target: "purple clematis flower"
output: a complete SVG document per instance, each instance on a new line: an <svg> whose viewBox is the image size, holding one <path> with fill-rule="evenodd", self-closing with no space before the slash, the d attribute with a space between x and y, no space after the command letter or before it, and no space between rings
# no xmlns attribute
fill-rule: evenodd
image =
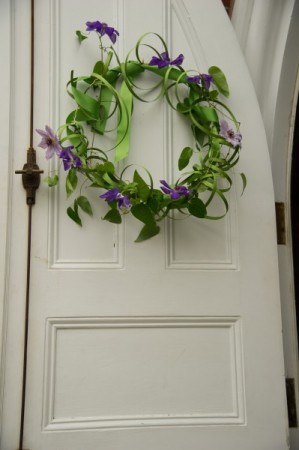
<svg viewBox="0 0 299 450"><path fill-rule="evenodd" d="M119 209L128 209L132 206L131 205L129 198L127 195L122 195L119 190L118 188L112 188L105 193L99 196L100 198L104 199L109 203L115 200L117 200L118 204Z"/></svg>
<svg viewBox="0 0 299 450"><path fill-rule="evenodd" d="M44 149L47 149L45 154L46 158L47 159L48 159L52 158L55 153L59 156L60 156L60 152L62 151L62 147L60 146L58 138L53 129L46 125L45 130L37 129L36 130L39 135L42 136L42 139L38 146Z"/></svg>
<svg viewBox="0 0 299 450"><path fill-rule="evenodd" d="M202 84L205 89L209 90L211 83L214 81L213 76L212 76L208 74L201 74L201 78Z"/></svg>
<svg viewBox="0 0 299 450"><path fill-rule="evenodd" d="M86 31L94 31L98 32L101 36L108 35L113 44L116 42L117 36L119 36L119 32L114 28L109 26L105 23L102 23L98 21L93 21L95 22L86 22Z"/></svg>
<svg viewBox="0 0 299 450"><path fill-rule="evenodd" d="M199 84L201 80L200 75L196 75L192 76L187 76L186 81L190 83L192 83Z"/></svg>
<svg viewBox="0 0 299 450"><path fill-rule="evenodd" d="M201 75L188 76L186 77L186 81L190 83L200 84L201 83L204 88L208 90L209 90L210 86L213 81L213 77L211 75L207 74L199 74Z"/></svg>
<svg viewBox="0 0 299 450"><path fill-rule="evenodd" d="M74 154L71 150L75 147L71 146L70 146L61 150L59 157L63 160L64 171L65 170L66 171L74 167L74 168L78 168L82 167L82 163L79 157L75 155Z"/></svg>
<svg viewBox="0 0 299 450"><path fill-rule="evenodd" d="M241 146L242 135L241 134L236 132L231 128L230 129L228 124L225 120L221 120L220 123L220 130L219 135L222 137L235 147L237 146Z"/></svg>
<svg viewBox="0 0 299 450"><path fill-rule="evenodd" d="M166 67L170 65L177 65L177 66L181 65L184 59L184 57L181 53L176 59L172 60L170 59L168 53L166 52L162 52L160 58L155 56L154 55L149 63L149 65L153 66L156 65L160 68Z"/></svg>
<svg viewBox="0 0 299 450"><path fill-rule="evenodd" d="M168 183L164 180L160 180L160 182L163 186L160 187L160 188L165 194L169 194L171 198L171 199L175 200L180 198L181 195L187 197L190 195L190 191L186 186L182 185L177 185L173 188L170 187Z"/></svg>

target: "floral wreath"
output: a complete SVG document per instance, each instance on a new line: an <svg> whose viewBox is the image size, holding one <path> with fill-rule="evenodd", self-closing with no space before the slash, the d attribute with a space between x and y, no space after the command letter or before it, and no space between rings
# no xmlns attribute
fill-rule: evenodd
<svg viewBox="0 0 299 450"><path fill-rule="evenodd" d="M184 58L182 54L171 60L167 46L162 37L155 33L145 33L138 41L134 48L135 60L130 59L131 51L122 63L113 47L119 35L118 31L104 22L86 22L86 32L94 32L98 36L101 59L94 65L91 75L74 77L73 71L67 85L67 91L76 104L76 108L68 115L65 122L56 133L47 125L44 130L36 130L42 138L38 146L46 150L46 160L56 155L60 159L67 174L66 181L67 198L75 192L79 181L106 190L98 196L106 201L110 209L102 219L117 224L121 223L123 214L130 213L144 224L135 242L145 241L160 232L159 222L168 217L173 217L173 211L203 219L219 219L225 216L229 208L226 196L234 183L229 171L238 163L242 137L239 131L239 122L220 96L229 97L229 88L224 74L217 66L209 67L208 74L183 70L182 65ZM133 100L147 101L144 95L154 91L158 92L154 100L165 97L170 107L189 120L194 140L194 148L186 147L182 150L178 160L178 171L182 171L189 165L193 165L173 183L163 180L159 189L155 188L150 172L146 168L147 182L135 169L132 181L125 178L127 166L118 175L117 163L127 157L129 151L133 104ZM79 212L83 211L90 215L94 214L87 196L79 195L67 209L68 216L78 224L82 225ZM95 145L95 137L112 131L116 134L115 144L110 150L114 149L114 163L108 158L107 151ZM207 208L217 196L221 200L225 209L220 216L209 216ZM139 86L144 72L151 72L158 82L148 90ZM150 48L154 55L148 63L144 63L140 55L142 47ZM145 41L150 34L159 40L162 47L161 53ZM47 186L54 187L58 182L58 174L46 177ZM88 34L75 31L80 43L87 38ZM107 130L107 124L116 113L116 125ZM108 36L112 44L104 47L103 36ZM246 185L246 177L242 172L243 191ZM113 57L117 62L117 66L111 67Z"/></svg>

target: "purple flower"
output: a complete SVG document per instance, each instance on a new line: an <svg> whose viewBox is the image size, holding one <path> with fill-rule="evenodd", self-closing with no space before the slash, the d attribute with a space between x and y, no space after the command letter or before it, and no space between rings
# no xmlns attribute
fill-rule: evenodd
<svg viewBox="0 0 299 450"><path fill-rule="evenodd" d="M79 157L75 155L74 154L71 150L75 147L71 146L70 146L69 147L62 149L59 156L63 161L64 170L66 171L73 167L78 168L82 167L82 163Z"/></svg>
<svg viewBox="0 0 299 450"><path fill-rule="evenodd" d="M176 59L172 60L170 59L168 53L166 52L162 52L160 58L155 56L154 55L149 63L149 65L153 66L156 65L160 68L166 67L170 65L181 65L184 59L184 57L181 53Z"/></svg>
<svg viewBox="0 0 299 450"><path fill-rule="evenodd" d="M236 132L231 128L230 129L228 124L225 120L221 120L220 123L220 130L219 135L222 137L235 147L237 146L241 146L242 135L241 134Z"/></svg>
<svg viewBox="0 0 299 450"><path fill-rule="evenodd" d="M186 81L190 83L202 84L203 88L209 90L210 86L213 81L213 77L211 75L207 74L199 74L201 75L188 76L186 77Z"/></svg>
<svg viewBox="0 0 299 450"><path fill-rule="evenodd" d="M109 27L106 23L102 23L98 21L93 21L95 22L86 22L86 31L94 31L98 32L101 36L108 35L113 44L116 42L117 36L119 36L119 32L114 28L113 27Z"/></svg>
<svg viewBox="0 0 299 450"><path fill-rule="evenodd" d="M195 75L193 76L187 76L186 81L190 83L194 83L199 84L201 79L200 76L201 75Z"/></svg>
<svg viewBox="0 0 299 450"><path fill-rule="evenodd" d="M119 209L125 208L123 209L128 209L132 206L131 205L129 198L127 195L122 195L119 190L118 188L112 188L105 193L99 196L100 198L104 199L109 203L115 200L117 200L118 204Z"/></svg>
<svg viewBox="0 0 299 450"><path fill-rule="evenodd" d="M37 129L36 130L39 135L42 136L42 139L38 146L44 149L47 149L45 154L46 158L47 159L48 159L52 158L55 153L59 156L62 149L59 143L58 137L50 127L46 125L45 130Z"/></svg>
<svg viewBox="0 0 299 450"><path fill-rule="evenodd" d="M209 90L210 86L213 81L213 76L212 76L208 74L201 74L201 76L202 84L205 89Z"/></svg>
<svg viewBox="0 0 299 450"><path fill-rule="evenodd" d="M190 194L190 192L186 186L182 185L177 185L173 188L170 187L168 183L164 180L160 180L160 182L163 186L160 187L160 188L165 194L169 194L171 198L171 199L176 200L174 199L179 199L181 195L188 197Z"/></svg>

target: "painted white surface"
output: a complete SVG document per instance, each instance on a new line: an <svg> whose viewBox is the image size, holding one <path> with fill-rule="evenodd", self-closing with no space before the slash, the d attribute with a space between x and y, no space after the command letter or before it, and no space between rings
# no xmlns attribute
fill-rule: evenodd
<svg viewBox="0 0 299 450"><path fill-rule="evenodd" d="M247 63L255 88L265 127L268 144L271 156L274 142L273 137L275 130L275 114L280 105L277 102L280 79L283 68L283 61L287 38L293 11L295 0L249 0L235 0L232 21Z"/></svg>
<svg viewBox="0 0 299 450"><path fill-rule="evenodd" d="M9 141L10 93L10 81L11 69L10 65L11 49L10 43L11 21L10 2L6 1L0 5L1 14L0 15L0 36L1 42L7 39L7 46L0 46L0 58L4 63L0 75L1 85L4 89L2 96L2 106L0 110L1 135L0 146L0 150L2 157L0 167L0 202L1 206L0 213L0 234L1 238L0 253L0 379L3 380L3 374L2 353L3 349L2 345L2 341L5 336L5 327L6 309L4 306L6 279L7 272L6 271L7 247L6 246L8 230L7 224L9 213L8 195L9 175L11 168L9 157ZM0 380L0 433L1 435L1 410L4 386Z"/></svg>
<svg viewBox="0 0 299 450"><path fill-rule="evenodd" d="M299 80L298 76L299 58L298 44L299 38L299 3L294 1L263 2L255 1L236 0L232 22L253 79L266 128L267 136L270 149L272 172L275 195L275 201L284 203L286 208L286 225L287 239L286 246L278 246L281 301L283 329L284 355L286 376L295 379L297 406L298 410L299 393L298 350L294 290L290 209L290 181L294 124L299 88ZM299 448L299 435L298 428L291 428L290 433L291 450ZM265 90L265 78L268 84Z"/></svg>
<svg viewBox="0 0 299 450"><path fill-rule="evenodd" d="M18 440L16 428L19 422L20 410L22 362L21 349L23 338L22 326L16 326L14 335L11 340L7 333L8 321L10 317L14 317L15 323L22 324L24 315L24 304L22 300L16 307L9 302L13 291L20 299L24 299L26 275L24 269L26 263L25 248L27 221L27 208L25 204L25 196L19 176L14 175L14 169L22 169L29 140L29 128L26 119L29 114L29 65L29 36L30 17L27 2L18 2L17 19L15 23L15 6L13 1L5 0L0 3L0 37L2 43L0 47L1 62L1 101L0 116L1 130L0 149L1 153L0 176L0 243L0 357L0 437L3 434L1 430L2 419L6 413L7 378L5 374L8 369L13 384L10 391L9 407L14 417L8 427L13 434L12 444L16 449ZM13 219L18 227L14 231L23 239L19 248L14 246L12 227ZM16 182L15 191L19 199L16 209L13 213L12 202L12 184ZM12 251L20 256L12 267L10 258ZM17 154L12 151L15 147L21 151ZM22 74L20 79L17 74Z"/></svg>
<svg viewBox="0 0 299 450"><path fill-rule="evenodd" d="M230 104L242 123L244 146L240 168L248 174L249 186L241 200L237 191L231 198L231 215L212 227L204 222L186 223L165 230L155 239L139 245L132 243L138 230L130 218L120 230L104 222L87 219L82 231L68 220L64 212L65 196L62 187L56 194L48 196L47 188L43 185L38 193L38 205L34 209L34 237L33 244L28 386L25 432L25 447L30 449L89 450L101 447L110 450L197 449L199 444L206 449L241 450L281 450L287 447L280 312L271 173L265 136L252 86L226 14L218 1L153 2L125 1L102 2L107 22L115 24L123 37L120 50L128 49L145 30L153 30L164 35L171 44L174 55L185 49L186 66L198 66L203 72L212 63L222 67L230 82L232 93ZM37 4L36 128L48 123L57 126L70 108L64 89L70 68L90 67L89 53L94 54L90 46L85 54L78 46L73 34L85 21L98 19L98 2L90 0L84 11L74 2L43 0ZM18 362L21 357L23 286L23 274L16 279L25 261L25 244L19 214L23 197L20 183L14 178L12 197L12 229L7 347L3 426L1 450L17 448L19 394L15 389L19 381ZM147 115L147 125L140 121L134 131L131 160L152 169L156 180L173 175L172 161L180 150L180 140L186 129L162 106L144 108L137 104L135 109ZM23 96L14 111L14 128L19 131L13 147L15 162L19 167L23 162L25 133L24 117L28 103ZM25 42L16 41L17 63L22 61ZM16 25L21 27L25 16L16 8ZM197 228L200 238L193 247L189 240ZM156 152L154 161L152 139L154 129ZM106 209L103 204L98 213L99 218ZM21 88L16 80L16 97ZM40 166L47 167L40 154ZM139 142L143 142L143 153L139 151ZM226 246L217 246L219 238Z"/></svg>
<svg viewBox="0 0 299 450"><path fill-rule="evenodd" d="M299 3L295 2L290 23L282 65L275 116L272 152L272 167L275 195L276 200L284 202L286 206L286 219L287 241L286 246L279 246L279 265L281 298L283 325L285 367L287 376L295 379L297 406L298 412L299 388L298 353L297 330L295 307L292 250L290 198L290 185L294 123L299 91L299 52L298 48L299 34ZM291 450L299 447L299 428L291 428L290 433Z"/></svg>

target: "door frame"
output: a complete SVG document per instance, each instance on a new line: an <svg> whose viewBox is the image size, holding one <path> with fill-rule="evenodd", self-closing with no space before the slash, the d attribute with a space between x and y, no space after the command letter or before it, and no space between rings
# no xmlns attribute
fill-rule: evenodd
<svg viewBox="0 0 299 450"><path fill-rule="evenodd" d="M0 36L5 45L1 46L0 53L1 59L4 63L1 72L1 78L3 106L0 111L0 118L2 125L0 147L1 154L0 175L0 200L1 204L0 227L1 244L0 249L0 448L6 447L3 441L3 434L9 435L9 439L13 446L18 447L21 407L24 336L25 301L26 281L26 252L27 242L24 238L22 244L18 249L19 258L17 267L11 267L11 251L13 244L11 237L11 230L17 214L19 218L19 232L26 234L28 211L25 194L20 177L15 175L14 171L21 168L25 162L27 149L29 145L29 123L26 119L29 115L30 83L30 68L28 64L30 57L30 1L8 0L2 0L0 8ZM9 430L6 434L1 432L7 407L12 412L16 422L9 425ZM22 73L23 84L21 93L16 89L18 73ZM21 199L17 212L12 205L13 194ZM10 292L13 279L13 287L17 292L17 302L12 303ZM14 147L24 148L24 153L20 156L14 155ZM13 326L15 331L13 342L8 340L9 331ZM28 114L22 116L22 112L28 108ZM17 135L13 125L17 121ZM12 377L5 377L8 370Z"/></svg>
<svg viewBox="0 0 299 450"><path fill-rule="evenodd" d="M296 113L299 91L299 53L298 49L299 29L299 3L295 2L288 32L284 55L282 62L280 78L273 129L272 160L272 167L275 198L276 202L283 202L285 206L286 245L278 245L278 254L283 333L283 341L286 378L295 378L295 389L297 409L297 415L299 410L299 386L298 347L295 298L292 246L291 211L291 171L294 131ZM290 428L290 440L291 450L299 447L299 428Z"/></svg>
<svg viewBox="0 0 299 450"><path fill-rule="evenodd" d="M294 288L292 250L290 198L290 183L295 115L299 92L299 54L298 50L299 28L299 3L294 0L288 0L271 5L271 0L266 0L262 3L258 0L235 0L232 21L241 47L251 73L254 86L258 95L258 99L265 124L270 153L275 197L275 202L281 202L285 204L286 227L286 245L278 245L278 256L280 283L280 292L283 328L283 338L285 373L286 377L295 379L297 413L299 409L299 379L297 331ZM290 440L291 448L298 448L299 442L299 428L291 428L290 433Z"/></svg>

